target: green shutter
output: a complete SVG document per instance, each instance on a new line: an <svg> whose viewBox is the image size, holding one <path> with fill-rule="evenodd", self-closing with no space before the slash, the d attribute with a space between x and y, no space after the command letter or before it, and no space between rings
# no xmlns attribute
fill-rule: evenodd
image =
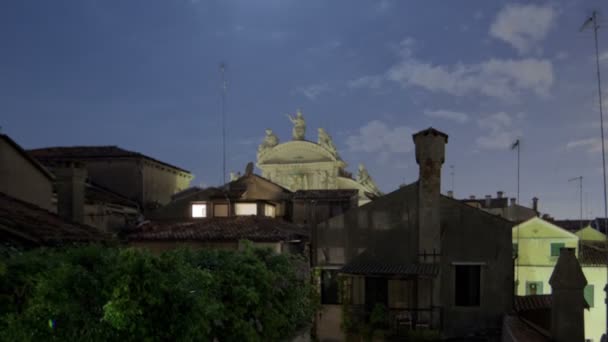
<svg viewBox="0 0 608 342"><path fill-rule="evenodd" d="M565 245L564 243L551 243L551 256L556 257L558 257L560 254L560 249L566 246Z"/></svg>
<svg viewBox="0 0 608 342"><path fill-rule="evenodd" d="M584 290L584 297L590 308L593 308L594 306L594 285L587 285Z"/></svg>

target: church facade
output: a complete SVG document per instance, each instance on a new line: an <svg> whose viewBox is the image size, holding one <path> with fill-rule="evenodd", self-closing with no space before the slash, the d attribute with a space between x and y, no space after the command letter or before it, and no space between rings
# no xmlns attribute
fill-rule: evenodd
<svg viewBox="0 0 608 342"><path fill-rule="evenodd" d="M381 195L381 193L363 165L360 163L356 179L346 170L347 164L341 158L330 136L323 128L319 128L316 142L305 139L306 125L302 112L298 111L295 117L288 116L293 125L292 140L280 143L278 138L271 130L267 129L265 137L258 149L256 166L262 171L262 176L280 185L293 191L301 190L348 189L355 189L359 191L359 205L363 205L372 199Z"/></svg>

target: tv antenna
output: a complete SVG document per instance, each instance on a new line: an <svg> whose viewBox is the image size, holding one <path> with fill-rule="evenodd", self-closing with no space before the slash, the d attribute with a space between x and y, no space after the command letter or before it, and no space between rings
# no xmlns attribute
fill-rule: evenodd
<svg viewBox="0 0 608 342"><path fill-rule="evenodd" d="M222 128L222 185L226 185L226 114L225 105L227 89L227 83L225 77L226 66L223 61L219 66L220 71L221 75L221 106Z"/></svg>
<svg viewBox="0 0 608 342"><path fill-rule="evenodd" d="M579 190L580 210L579 215L580 213L580 227L578 228L582 229L583 227L583 176L580 176L569 179L568 182L578 181L579 185Z"/></svg>

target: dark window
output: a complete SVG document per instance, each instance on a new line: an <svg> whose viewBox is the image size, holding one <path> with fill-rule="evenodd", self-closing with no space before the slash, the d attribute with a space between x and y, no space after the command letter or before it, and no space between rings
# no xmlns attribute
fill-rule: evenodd
<svg viewBox="0 0 608 342"><path fill-rule="evenodd" d="M388 282L386 278L366 277L365 280L365 302L366 308L370 313L376 305L381 303L384 307L388 307Z"/></svg>
<svg viewBox="0 0 608 342"><path fill-rule="evenodd" d="M480 265L455 265L455 306L480 306Z"/></svg>
<svg viewBox="0 0 608 342"><path fill-rule="evenodd" d="M339 304L338 287L338 274L337 270L323 270L321 273L321 298L322 304Z"/></svg>
<svg viewBox="0 0 608 342"><path fill-rule="evenodd" d="M566 246L565 245L564 243L551 243L551 256L554 257L558 257L560 254L560 249Z"/></svg>

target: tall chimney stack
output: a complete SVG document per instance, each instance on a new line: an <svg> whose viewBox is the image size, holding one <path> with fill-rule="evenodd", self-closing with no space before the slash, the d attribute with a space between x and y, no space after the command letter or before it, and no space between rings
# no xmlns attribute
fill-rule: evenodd
<svg viewBox="0 0 608 342"><path fill-rule="evenodd" d="M62 163L62 164L55 168L57 199L58 214L62 217L73 222L84 223L84 218L85 183L87 176L86 168L81 163L73 162Z"/></svg>
<svg viewBox="0 0 608 342"><path fill-rule="evenodd" d="M580 265L576 257L574 248L561 248L559 258L548 283L552 286L551 331L552 341L560 342L577 341L584 341L584 312L585 306L584 291L587 281L583 273Z"/></svg>
<svg viewBox="0 0 608 342"><path fill-rule="evenodd" d="M488 208L491 206L491 202L492 198L491 195L486 195L485 198L485 207Z"/></svg>
<svg viewBox="0 0 608 342"><path fill-rule="evenodd" d="M510 206L514 206L516 203L516 198L510 198Z"/></svg>
<svg viewBox="0 0 608 342"><path fill-rule="evenodd" d="M503 198L504 192L502 191L497 191L497 198Z"/></svg>
<svg viewBox="0 0 608 342"><path fill-rule="evenodd" d="M437 258L441 253L440 208L441 169L445 159L445 146L449 140L446 134L432 128L428 128L413 135L413 139L415 146L416 161L419 166L418 199L419 214L418 239L418 247L419 261L425 263L433 263L438 262Z"/></svg>
<svg viewBox="0 0 608 342"><path fill-rule="evenodd" d="M532 207L534 211L538 212L538 200L540 200L536 197L532 197L533 205Z"/></svg>
<svg viewBox="0 0 608 342"><path fill-rule="evenodd" d="M449 190L447 193L447 197L452 198L454 197L454 194L452 190Z"/></svg>

